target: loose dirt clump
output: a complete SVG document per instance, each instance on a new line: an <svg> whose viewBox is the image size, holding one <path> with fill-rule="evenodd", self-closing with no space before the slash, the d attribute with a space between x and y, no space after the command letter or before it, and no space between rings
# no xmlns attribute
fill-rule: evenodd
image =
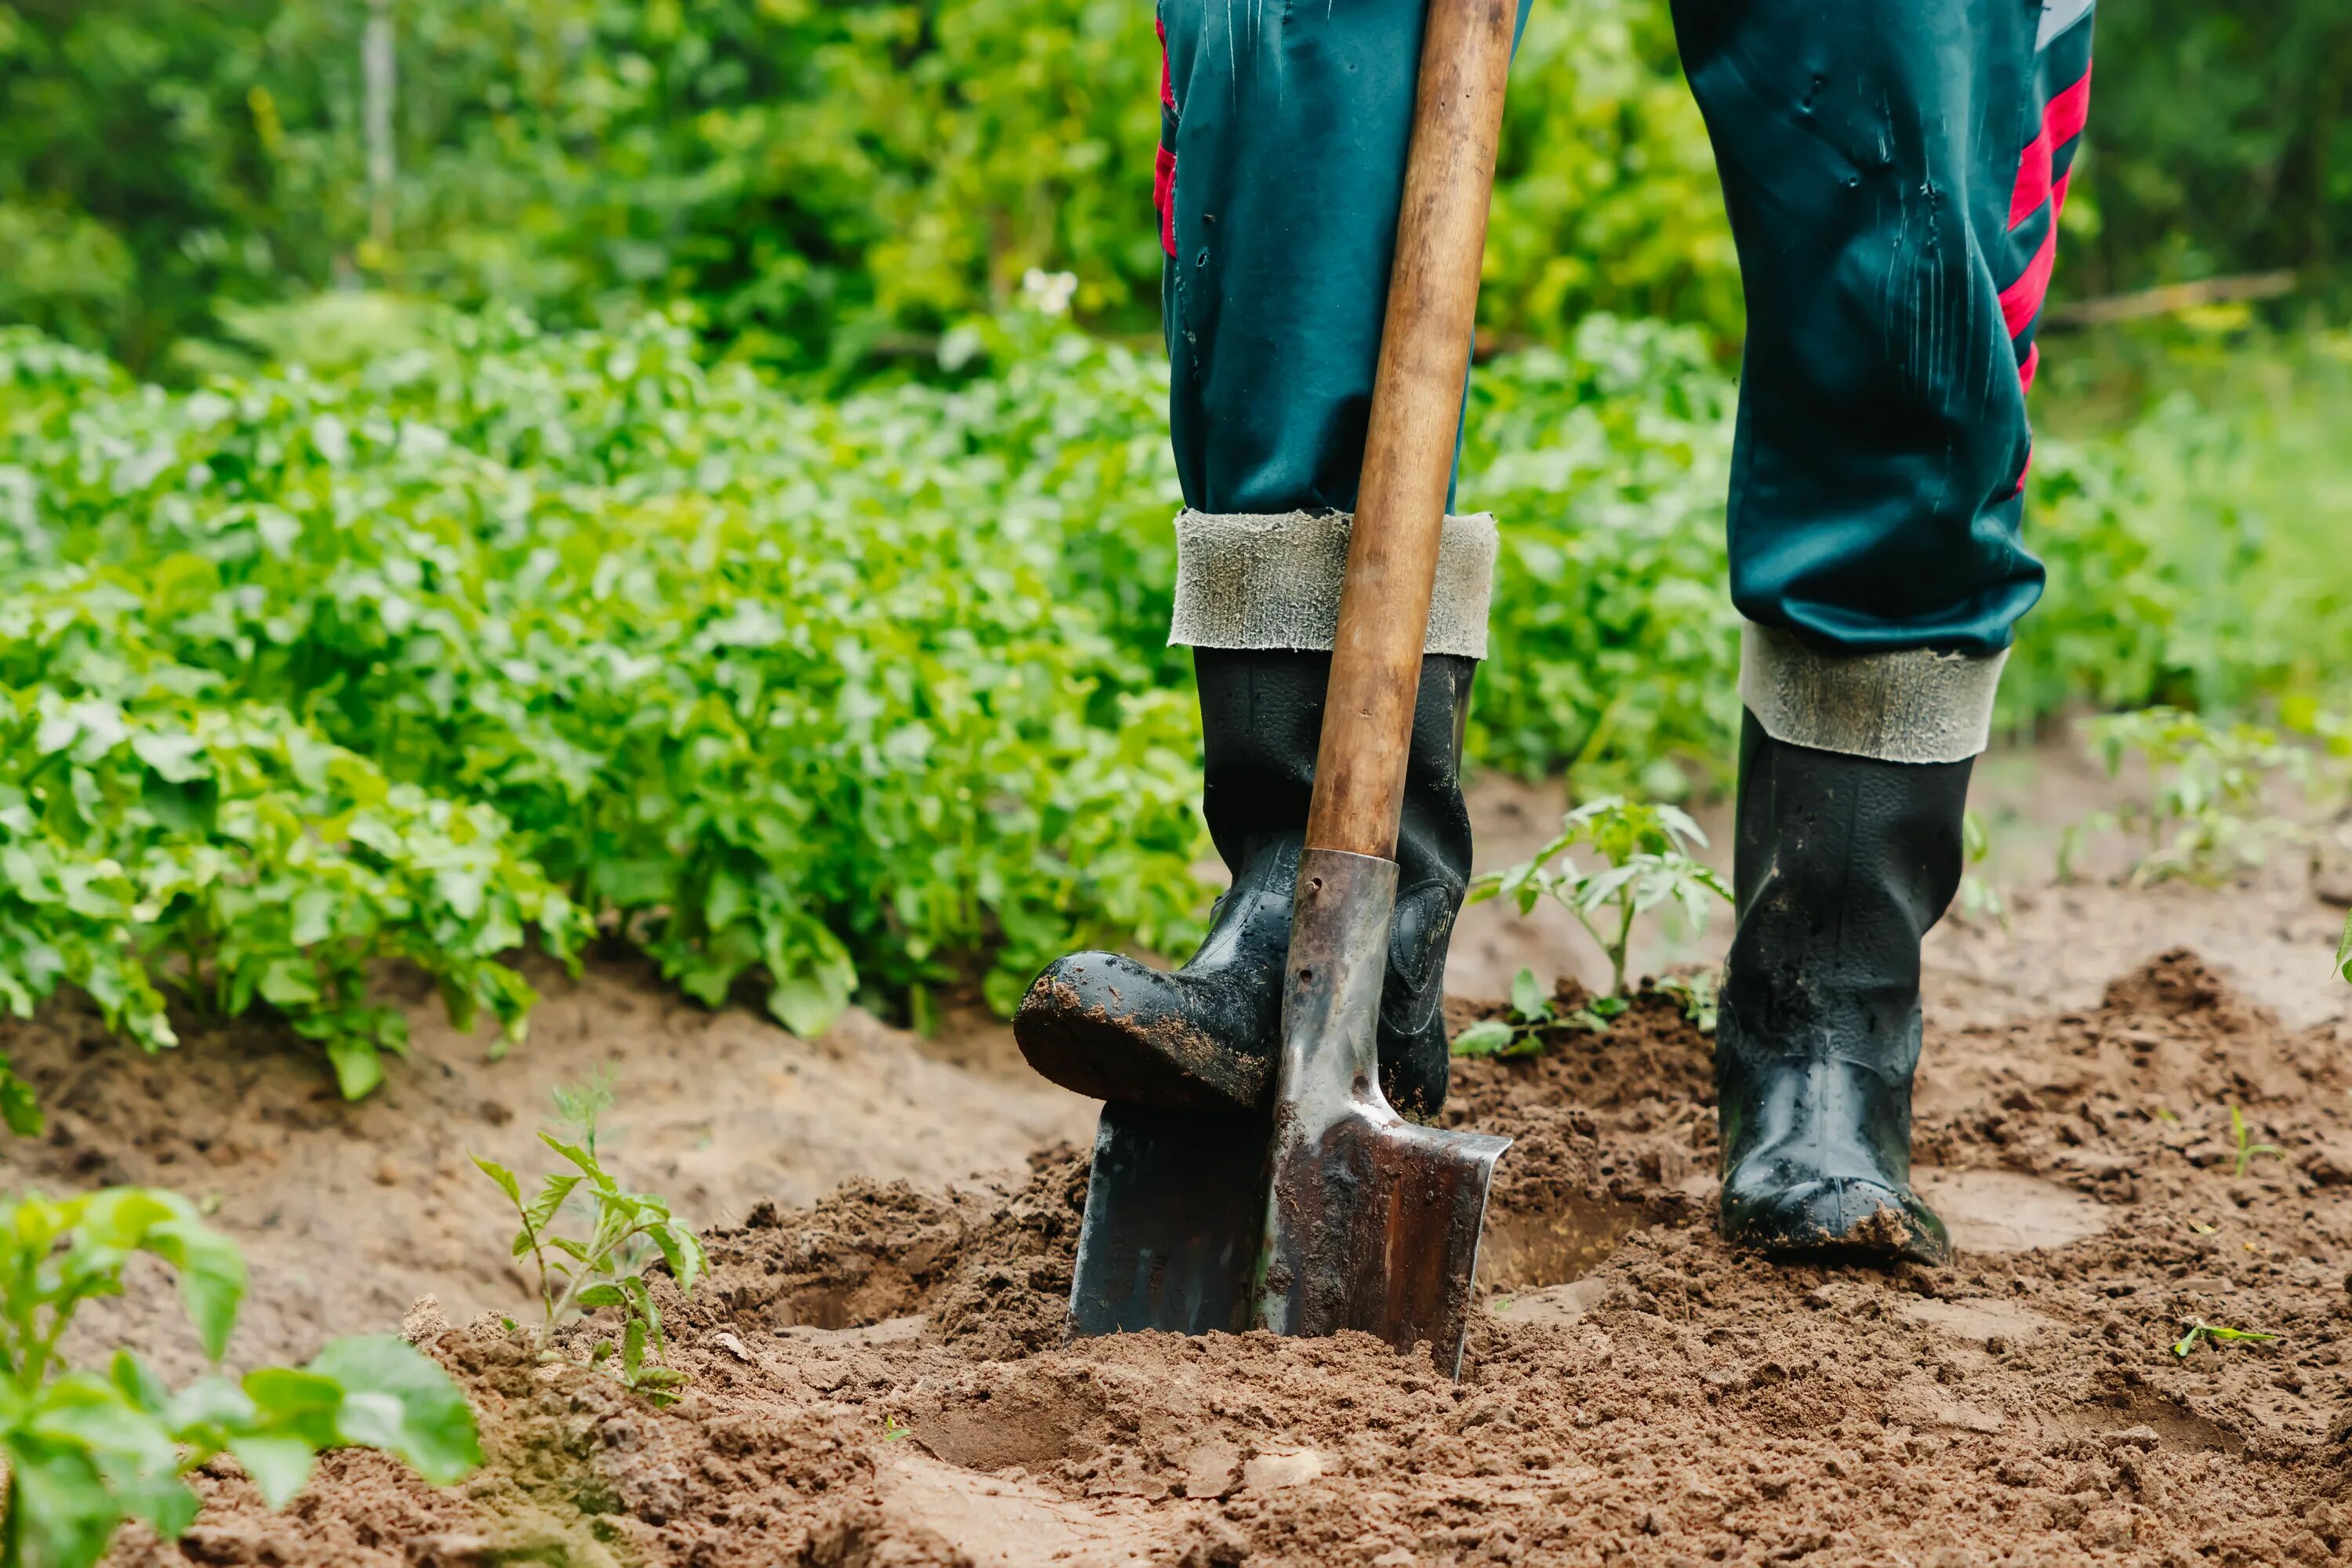
<svg viewBox="0 0 2352 1568"><path fill-rule="evenodd" d="M492 1465L467 1486L436 1495L373 1456L335 1456L289 1516L267 1515L230 1463L201 1480L210 1506L183 1548L127 1542L123 1561L413 1565L522 1562L845 1565L1632 1563L2323 1563L2352 1557L2351 1119L2338 1024L2289 1030L2187 952L2169 952L2116 981L2096 1010L1931 1033L1918 1107L1922 1184L1951 1221L1961 1254L1949 1268L1788 1268L1729 1250L1714 1234L1707 1044L1664 998L1645 998L1607 1036L1564 1035L1537 1061L1462 1063L1450 1121L1512 1133L1490 1218L1486 1292L1458 1384L1365 1337L1129 1336L1066 1344L1058 1332L1084 1190L1084 1160L1066 1148L1039 1156L1027 1181L947 1192L856 1184L803 1211L763 1208L710 1237L712 1279L688 1302L661 1286L686 1397L658 1411L577 1363L541 1364L492 1320L453 1330L420 1311L411 1331L465 1383L482 1414ZM2277 1334L2276 1342L2174 1346L2195 1321Z"/></svg>

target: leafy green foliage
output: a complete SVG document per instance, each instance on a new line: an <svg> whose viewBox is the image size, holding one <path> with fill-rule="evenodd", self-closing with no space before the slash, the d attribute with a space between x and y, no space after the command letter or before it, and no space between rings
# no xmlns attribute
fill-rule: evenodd
<svg viewBox="0 0 2352 1568"><path fill-rule="evenodd" d="M705 372L677 325L652 321L620 337L548 338L476 324L331 383L297 373L159 400L37 340L14 340L14 376L0 374L0 450L23 476L33 523L1 561L0 669L26 739L0 765L26 792L12 826L31 855L0 928L20 1007L62 979L89 988L132 1034L167 1043L155 958L182 949L213 1002L234 1012L256 997L293 1011L345 1057L390 1040L355 996L362 963L386 950L434 969L451 995L518 1021L529 992L490 956L530 935L568 952L593 913L629 932L693 995L718 1004L747 971L761 972L771 1011L803 1034L822 1031L863 980L898 989L957 978L951 957L984 953L991 995L1005 1005L1051 954L1092 939L1177 944L1198 917L1192 714L1066 593L1065 531L1142 462L1148 380L1131 355L1066 340L1028 372L961 395L908 386L836 405L804 402L743 371ZM1101 563L1129 548L1115 537L1076 555Z"/></svg>
<svg viewBox="0 0 2352 1568"><path fill-rule="evenodd" d="M2117 827L2139 833L2145 846L2132 874L2133 885L2143 886L2177 877L2211 884L2263 861L2273 846L2298 837L2300 827L2279 812L2275 791L2283 785L2308 789L2315 771L2313 751L2283 741L2271 730L2245 724L2221 725L2178 710L2157 708L2090 719L2084 727L2112 774L2119 773L2129 758L2142 761L2148 779L2149 795L2115 813L2095 813L2084 827Z"/></svg>
<svg viewBox="0 0 2352 1568"><path fill-rule="evenodd" d="M1731 902L1732 891L1717 872L1690 854L1691 847L1706 846L1705 834L1686 814L1670 805L1636 803L1612 796L1591 801L1564 816L1561 833L1528 861L1473 881L1468 900L1508 898L1524 916L1546 898L1566 908L1607 956L1613 974L1608 999L1623 1002L1626 956L1635 919L1664 904L1679 910L1695 931L1703 928L1713 901ZM1588 847L1601 858L1599 867L1580 868L1569 851Z"/></svg>
<svg viewBox="0 0 2352 1568"><path fill-rule="evenodd" d="M2267 1344L2278 1342L2284 1335L2267 1331L2243 1330L2207 1322L2200 1318L2186 1321L2186 1332L2171 1348L2177 1357L2186 1360L2201 1341L2215 1344L2239 1343Z"/></svg>
<svg viewBox="0 0 2352 1568"><path fill-rule="evenodd" d="M701 357L697 335L673 318L570 335L354 298L247 319L256 333L317 362L165 395L44 338L0 340L0 633L1 792L0 995L21 1010L64 984L87 989L128 1034L164 1044L172 1003L208 1013L271 1006L321 1040L351 1089L364 1089L399 1025L363 995L366 965L399 956L440 975L453 1004L519 1027L530 997L503 952L527 942L569 954L593 925L639 943L689 994L715 1005L751 984L779 1019L814 1033L851 999L919 1018L932 989L977 980L1002 1009L1051 956L1084 945L1183 949L1205 905L1189 658L1167 647L1176 502L1160 357L1080 336L1038 310L962 322L940 345L955 384L877 385L838 398ZM1503 521L1492 647L1470 720L1473 756L1532 774L1573 766L1580 785L1665 799L1722 777L1737 722L1735 618L1722 587L1731 387L1696 333L1591 317L1560 347L1504 356L1474 378L1463 499ZM2036 467L2036 520L2055 516L2053 558L2162 576L2147 658L2107 682L2085 626L2115 642L2117 616L2053 600L2012 659L2011 722L2148 688L2226 651L2167 562L2192 517L2144 510L2106 447L2050 444ZM2226 692L2255 693L2312 664L2269 654Z"/></svg>
<svg viewBox="0 0 2352 1568"><path fill-rule="evenodd" d="M1579 325L1565 351L1536 350L1489 364L1474 376L1465 464L1465 502L1496 513L1503 538L1492 619L1494 655L1482 668L1472 720L1473 749L1487 762L1530 774L1572 766L1591 787L1622 787L1671 800L1698 779L1718 777L1737 729L1737 616L1728 601L1722 509L1728 471L1732 384L1711 367L1696 333L1596 317Z"/></svg>
<svg viewBox="0 0 2352 1568"><path fill-rule="evenodd" d="M1450 1043L1450 1053L1458 1057L1516 1057L1539 1054L1544 1044L1540 1030L1555 1022L1554 1010L1530 969L1522 966L1514 977L1511 998L1505 1016L1475 1020L1454 1037Z"/></svg>
<svg viewBox="0 0 2352 1568"><path fill-rule="evenodd" d="M376 1447L401 1458L434 1484L450 1484L481 1463L472 1411L445 1373L401 1340L379 1336L337 1340L303 1369L263 1368L236 1380L212 1374L173 1394L129 1350L117 1351L104 1373L68 1366L59 1346L79 1307L94 1298L121 1294L123 1268L135 1253L157 1258L178 1272L182 1300L206 1353L217 1361L228 1342L247 1284L244 1262L233 1244L203 1224L192 1204L171 1192L112 1187L63 1201L20 1194L0 1200L0 1446L8 1471L0 1563L5 1568L82 1568L100 1560L124 1519L142 1519L170 1540L194 1521L199 1501L182 1477L224 1452L236 1458L272 1507L284 1505L305 1485L317 1452L346 1445Z"/></svg>
<svg viewBox="0 0 2352 1568"><path fill-rule="evenodd" d="M1719 1016L1720 975L1712 970L1686 974L1669 974L1657 981L1657 990L1680 1001L1685 1019L1702 1035L1712 1036L1716 1031Z"/></svg>
<svg viewBox="0 0 2352 1568"><path fill-rule="evenodd" d="M373 240L356 64L366 8L328 0L240 0L164 13L133 0L85 0L0 12L0 81L16 113L0 135L0 310L152 371L186 334L219 334L238 304L358 279L467 305L515 304L567 326L603 319L614 300L691 304L697 321L746 356L800 367L898 358L968 315L1007 304L1029 268L1069 270L1078 314L1097 328L1143 334L1156 328L1160 256L1150 205L1160 57L1150 7L1117 0L863 0L844 5L728 0L617 5L588 0L404 0L393 9L400 49L394 243ZM1521 47L1506 142L1487 320L1507 333L1554 331L1593 308L1680 312L1728 335L1738 329L1738 292L1709 152L1658 0L1565 0L1538 11Z"/></svg>
<svg viewBox="0 0 2352 1568"><path fill-rule="evenodd" d="M521 1225L512 1242L512 1256L533 1262L543 1318L532 1330L534 1343L544 1356L553 1331L582 1315L607 1306L621 1312L621 1338L598 1340L591 1353L592 1366L610 1366L618 1382L658 1405L674 1403L688 1374L659 1363L666 1349L661 1320L646 1272L658 1259L684 1294L691 1291L706 1269L705 1253L691 1229L673 1218L666 1202L654 1194L627 1193L605 1172L595 1152L596 1117L611 1104L610 1084L591 1083L584 1090L558 1094L558 1110L572 1122L577 1142L541 1131L541 1140L573 1168L546 1175L529 1201L511 1170L475 1155L475 1163L504 1192L518 1212ZM584 1237L558 1228L569 1206L586 1209L590 1226Z"/></svg>
<svg viewBox="0 0 2352 1568"><path fill-rule="evenodd" d="M1451 1054L1461 1057L1517 1057L1541 1054L1549 1032L1565 1028L1604 1034L1612 1022L1625 1012L1630 1004L1622 994L1594 998L1581 1005L1562 1011L1542 990L1530 969L1523 967L1515 974L1510 1003L1504 1016L1476 1020L1454 1037L1450 1044Z"/></svg>

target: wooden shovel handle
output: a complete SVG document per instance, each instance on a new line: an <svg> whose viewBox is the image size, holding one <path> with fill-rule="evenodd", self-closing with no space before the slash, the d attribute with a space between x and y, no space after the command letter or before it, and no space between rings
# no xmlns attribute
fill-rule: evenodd
<svg viewBox="0 0 2352 1568"><path fill-rule="evenodd" d="M1466 375L1517 9L1515 0L1429 0L1413 124L1356 513L1343 586L1306 842L1309 846L1393 859L1423 655Z"/></svg>

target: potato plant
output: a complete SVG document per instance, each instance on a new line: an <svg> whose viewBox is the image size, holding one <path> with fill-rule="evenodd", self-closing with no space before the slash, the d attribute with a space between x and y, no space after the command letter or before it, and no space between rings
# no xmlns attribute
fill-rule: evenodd
<svg viewBox="0 0 2352 1568"><path fill-rule="evenodd" d="M242 1256L175 1193L114 1187L60 1201L24 1193L0 1198L0 1450L6 1458L5 1523L0 1526L0 1568L84 1568L100 1559L124 1520L141 1519L167 1539L177 1538L195 1519L200 1500L183 1478L223 1453L234 1457L272 1507L283 1506L306 1484L316 1453L337 1447L373 1447L401 1458L434 1484L451 1484L482 1462L475 1420L463 1396L442 1370L400 1339L373 1335L334 1341L303 1368L262 1368L236 1380L215 1373L173 1393L129 1350L118 1350L102 1369L70 1365L61 1344L81 1305L122 1291L125 1264L143 1252L176 1270L183 1301L205 1352L217 1363L231 1334L247 1280Z"/></svg>

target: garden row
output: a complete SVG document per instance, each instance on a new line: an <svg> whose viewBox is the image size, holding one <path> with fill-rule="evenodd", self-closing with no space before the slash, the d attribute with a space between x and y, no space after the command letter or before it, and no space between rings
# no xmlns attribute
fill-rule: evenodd
<svg viewBox="0 0 2352 1568"><path fill-rule="evenodd" d="M532 994L508 959L526 942L570 956L600 927L642 947L683 990L714 1005L749 983L787 1026L815 1033L855 996L921 1020L936 987L977 980L1002 1008L1052 954L1091 942L1180 949L1205 905L1188 667L1165 646L1175 504L1160 363L1028 311L950 334L942 377L824 400L739 366L709 366L683 324L657 316L605 333L551 334L508 317L406 321L341 369L288 369L172 393L22 330L0 352L0 994L20 1014L70 983L150 1048L172 1043L171 1001L201 1018L267 1005L329 1052L346 1093L364 1093L403 1038L400 1015L369 999L370 966L396 956L436 976L454 1014L485 1011L519 1036ZM1472 750L1484 763L1668 796L1720 778L1737 711L1720 527L1732 392L1695 332L1593 318L1563 351L1528 350L1481 370L1472 407L1465 500L1498 514L1505 540L1492 657L1479 682ZM2011 666L2009 721L2025 726L2081 698L2112 705L2297 688L2333 628L2315 616L2221 647L2210 634L2233 581L2276 571L2252 535L2182 543L2179 498L2153 506L2130 446L2044 446L2032 517L2055 590Z"/></svg>

